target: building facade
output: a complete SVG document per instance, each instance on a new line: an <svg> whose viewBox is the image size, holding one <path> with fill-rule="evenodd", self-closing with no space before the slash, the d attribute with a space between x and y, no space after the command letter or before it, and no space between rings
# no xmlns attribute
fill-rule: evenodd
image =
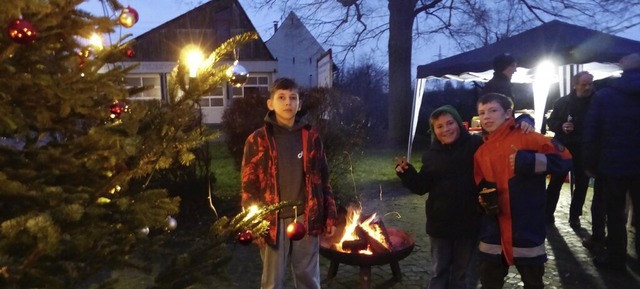
<svg viewBox="0 0 640 289"><path fill-rule="evenodd" d="M277 60L277 65L278 77L286 77L294 79L301 87L317 87L319 75L318 70L318 61L325 55L325 51L321 45L300 20L294 12L290 12L284 21L275 30L274 35L265 43L273 55Z"/></svg>
<svg viewBox="0 0 640 289"><path fill-rule="evenodd" d="M152 99L167 100L167 79L171 72L177 64L182 49L189 45L194 45L199 47L206 56L222 43L234 36L256 30L246 13L237 0L211 0L135 38L135 42L133 46L136 56L129 61L139 64L126 78L127 83L132 86L149 86L153 88L132 96L133 99L147 100ZM203 97L201 103L204 123L215 124L220 123L224 111L232 102L234 98L243 97L249 95L267 95L269 86L275 77L277 70L277 62L263 41L259 39L239 47L234 55L219 62L230 64L236 59L249 71L249 78L243 87L234 87L228 84L213 89L210 94Z"/></svg>

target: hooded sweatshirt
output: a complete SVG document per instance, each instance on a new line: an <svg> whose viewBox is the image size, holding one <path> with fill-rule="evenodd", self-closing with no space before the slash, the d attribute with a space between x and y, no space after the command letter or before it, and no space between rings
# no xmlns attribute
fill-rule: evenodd
<svg viewBox="0 0 640 289"><path fill-rule="evenodd" d="M269 113L265 118L265 122L270 123L273 127L273 133L278 160L278 181L279 187L278 189L281 201L288 201L292 203L305 203L304 193L302 147L302 128L309 125L306 117L297 117L292 127L281 126L277 121L274 113ZM291 206L280 210L279 218L291 218L295 216L295 211ZM305 210L299 209L296 214L302 215Z"/></svg>

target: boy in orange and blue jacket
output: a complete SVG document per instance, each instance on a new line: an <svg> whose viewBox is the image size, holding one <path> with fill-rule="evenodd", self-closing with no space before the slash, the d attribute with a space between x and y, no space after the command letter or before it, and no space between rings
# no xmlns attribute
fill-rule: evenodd
<svg viewBox="0 0 640 289"><path fill-rule="evenodd" d="M474 170L475 180L480 189L494 187L497 191L497 200L499 211L496 215L485 215L481 228L479 249L480 253L480 261L479 274L483 289L502 288L509 266L515 265L521 275L525 288L543 288L544 264L547 260L544 243L546 237L545 224L546 174L564 172L571 168L571 154L558 142L538 133L524 133L516 127L512 116L513 102L503 94L491 93L481 96L478 102L478 111L481 125L488 134L484 137L484 142L474 155ZM482 206L487 205L480 199Z"/></svg>

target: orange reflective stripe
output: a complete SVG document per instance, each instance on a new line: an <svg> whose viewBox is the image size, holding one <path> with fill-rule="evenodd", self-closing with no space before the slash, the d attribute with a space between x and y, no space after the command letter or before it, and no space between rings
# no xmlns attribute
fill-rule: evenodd
<svg viewBox="0 0 640 289"><path fill-rule="evenodd" d="M308 156L307 150L308 144L308 130L306 129L302 129L302 135L303 155L303 169L306 173L307 168Z"/></svg>

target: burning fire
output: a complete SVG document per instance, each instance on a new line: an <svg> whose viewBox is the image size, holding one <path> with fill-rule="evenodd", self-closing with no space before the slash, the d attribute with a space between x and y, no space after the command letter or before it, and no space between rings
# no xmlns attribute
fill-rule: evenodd
<svg viewBox="0 0 640 289"><path fill-rule="evenodd" d="M358 250L358 253L362 254L371 255L376 251L380 251L380 248L371 248L374 247L382 247L381 250L391 251L391 246L388 235L382 222L375 213L362 221L359 220L362 216L361 209L353 207L349 207L347 211L346 223L343 235L339 242L335 244L336 250L343 252L351 252L352 248L342 248L347 244L358 242L357 246L349 246L355 248L359 246L365 247L367 248Z"/></svg>

